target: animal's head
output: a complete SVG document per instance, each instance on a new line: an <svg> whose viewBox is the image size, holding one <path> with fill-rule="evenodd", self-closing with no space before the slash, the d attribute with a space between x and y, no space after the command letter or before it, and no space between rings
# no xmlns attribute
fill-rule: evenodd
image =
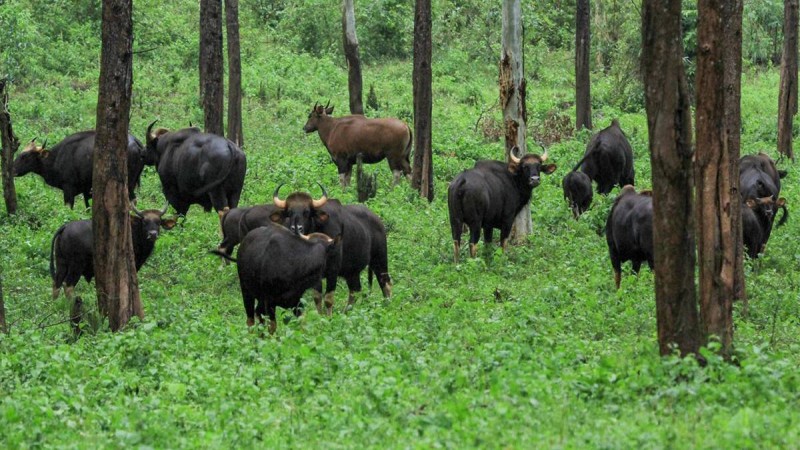
<svg viewBox="0 0 800 450"><path fill-rule="evenodd" d="M336 246L340 239L340 236L338 236L334 239L323 233L316 232L308 235L301 235L302 238L312 243L322 245L326 249L326 253L330 253L334 251Z"/></svg>
<svg viewBox="0 0 800 450"><path fill-rule="evenodd" d="M320 199L313 199L309 194L302 192L295 192L291 194L284 200L280 199L279 195L279 191L282 186L281 183L276 189L273 195L273 201L278 210L273 213L270 218L273 222L282 224L295 234L302 235L310 233L314 231L321 225L327 222L329 218L329 214L319 209L327 202L328 198L325 188L321 186L323 194Z"/></svg>
<svg viewBox="0 0 800 450"><path fill-rule="evenodd" d="M25 175L31 172L41 173L42 161L49 156L49 150L46 149L46 140L42 146L37 146L34 137L23 150L15 159L13 163L13 175L17 177Z"/></svg>
<svg viewBox="0 0 800 450"><path fill-rule="evenodd" d="M745 202L746 206L755 212L760 212L771 221L775 214L775 210L785 206L786 200L782 197L776 200L775 201L771 195L766 197L756 198L748 198Z"/></svg>
<svg viewBox="0 0 800 450"><path fill-rule="evenodd" d="M138 210L134 204L131 204L131 220L135 222L141 221L143 227L146 239L151 242L155 242L159 236L160 228L167 230L172 229L176 224L175 218L162 218L166 212L169 205L167 202L162 210L151 209L142 211Z"/></svg>
<svg viewBox="0 0 800 450"><path fill-rule="evenodd" d="M532 188L537 187L540 183L540 176L543 174L552 174L556 169L556 164L544 164L548 156L547 151L541 156L534 154L526 154L520 158L516 156L520 150L515 145L512 149L509 155L508 171L520 178L524 180Z"/></svg>
<svg viewBox="0 0 800 450"><path fill-rule="evenodd" d="M143 158L146 165L155 165L159 162L160 155L158 152L158 141L161 136L169 132L169 130L164 128L159 128L153 131L153 127L157 121L157 120L148 125L146 132L146 144L145 153Z"/></svg>
<svg viewBox="0 0 800 450"><path fill-rule="evenodd" d="M324 106L324 107L317 102L315 104L312 108L310 113L309 113L307 121L303 128L306 133L311 133L318 130L319 123L323 118L328 117L332 114L334 107L330 106L329 108L330 101Z"/></svg>

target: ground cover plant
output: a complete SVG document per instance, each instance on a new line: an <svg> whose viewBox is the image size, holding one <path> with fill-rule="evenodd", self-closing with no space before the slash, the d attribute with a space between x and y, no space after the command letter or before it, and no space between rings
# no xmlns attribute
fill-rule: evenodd
<svg viewBox="0 0 800 450"><path fill-rule="evenodd" d="M125 332L111 334L103 321L90 313L80 340L72 339L65 298L50 299L49 255L52 233L66 221L91 217L79 200L74 211L63 206L61 194L32 175L17 179L19 214L0 214L0 262L10 334L0 334L0 447L36 447L378 448L554 447L581 448L790 448L800 442L800 343L797 220L774 230L764 257L746 264L749 313L735 305L736 365L724 362L707 350L708 366L701 369L692 359L658 357L652 272L623 275L621 289L616 292L602 229L617 188L608 197L596 196L592 208L576 222L562 196L561 179L581 157L591 132L574 132L572 56L564 41L533 38L527 47L529 152L545 145L558 170L534 190L531 205L534 230L527 244L502 253L497 246L479 245L479 257L453 264L446 201L447 182L478 159L499 159L502 154L492 28L494 10L478 15L468 1L459 6L475 13L472 23L460 24L464 15L443 14L454 5L441 0L433 5L450 27L435 30L433 135L434 201L428 205L404 182L391 189L392 176L385 163L367 167L379 179L378 195L366 203L386 224L394 296L385 301L377 288L360 298L352 311L344 315L345 289L337 289L335 315L323 318L311 307L299 321L283 310L275 337L247 329L235 269L206 254L219 243L217 217L194 206L180 226L163 233L138 277L147 319L133 321ZM241 205L267 203L278 183L315 194L317 181L345 203L355 202L355 188L341 189L336 171L318 137L301 130L313 102L330 100L340 115L347 109L347 72L338 49L338 1L256 2L242 9L244 128L248 168ZM19 140L60 138L95 125L99 49L99 2L84 7L44 8L38 0L5 3L0 11L2 71L13 75L12 116ZM135 55L131 132L142 140L148 122L175 129L202 121L197 79L196 2L135 1L135 49L149 50ZM377 107L366 114L412 120L411 62L391 41L368 38L386 32L361 13L367 24L361 38L370 62L364 67L364 85L374 87ZM593 72L593 120L599 130L618 118L634 149L637 187L650 187L646 118L632 87L621 88L620 74ZM753 64L743 76L743 153L775 152L778 72ZM387 25L408 33L410 2L385 0L370 6L372 16L384 11ZM160 208L164 201L155 171L144 170L138 207ZM782 190L791 211L800 191L796 166L781 162L789 172ZM549 17L534 5L528 19L558 29L566 4ZM458 25L478 32L475 43L451 42ZM76 290L93 312L94 287L81 281Z"/></svg>

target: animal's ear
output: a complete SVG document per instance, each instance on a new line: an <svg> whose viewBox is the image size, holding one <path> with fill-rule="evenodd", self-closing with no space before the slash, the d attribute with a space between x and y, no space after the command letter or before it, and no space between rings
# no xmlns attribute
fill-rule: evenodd
<svg viewBox="0 0 800 450"><path fill-rule="evenodd" d="M323 211L317 209L316 214L317 222L325 224L329 219L329 214Z"/></svg>
<svg viewBox="0 0 800 450"><path fill-rule="evenodd" d="M273 212L270 216L270 220L275 223L282 223L283 216L282 211L275 211L277 212Z"/></svg>
<svg viewBox="0 0 800 450"><path fill-rule="evenodd" d="M639 195L650 197L652 197L652 190L644 190L640 192L639 191Z"/></svg>
<svg viewBox="0 0 800 450"><path fill-rule="evenodd" d="M756 207L757 204L755 200L751 198L750 198L745 201L746 206L752 209Z"/></svg>
<svg viewBox="0 0 800 450"><path fill-rule="evenodd" d="M778 170L778 174L780 179L783 179L789 173L785 170Z"/></svg>
<svg viewBox="0 0 800 450"><path fill-rule="evenodd" d="M132 222L137 221L141 221L141 218L133 212L130 212L130 218Z"/></svg>
<svg viewBox="0 0 800 450"><path fill-rule="evenodd" d="M551 174L556 170L557 166L554 164L546 164L548 165L543 165L540 170L546 174Z"/></svg>
<svg viewBox="0 0 800 450"><path fill-rule="evenodd" d="M169 219L162 220L161 223L161 227L165 229L166 230L170 230L176 226L177 222L177 220L173 218L167 218Z"/></svg>
<svg viewBox="0 0 800 450"><path fill-rule="evenodd" d="M785 206L786 202L785 198L781 197L782 198L779 198L775 204L777 205L775 206L781 207Z"/></svg>
<svg viewBox="0 0 800 450"><path fill-rule="evenodd" d="M328 115L331 115L334 109L334 107L332 106L325 109L325 113Z"/></svg>
<svg viewBox="0 0 800 450"><path fill-rule="evenodd" d="M158 128L155 133L155 137L156 139L165 134L169 132L169 130L164 128Z"/></svg>
<svg viewBox="0 0 800 450"><path fill-rule="evenodd" d="M513 161L509 161L508 164L508 171L512 174L517 174L519 167L519 163Z"/></svg>

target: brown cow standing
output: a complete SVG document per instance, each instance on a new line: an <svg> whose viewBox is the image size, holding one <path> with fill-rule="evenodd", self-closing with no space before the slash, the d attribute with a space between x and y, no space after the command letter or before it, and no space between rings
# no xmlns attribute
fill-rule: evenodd
<svg viewBox="0 0 800 450"><path fill-rule="evenodd" d="M303 128L306 133L318 132L323 143L328 150L333 161L337 166L340 182L343 187L349 186L352 169L358 155L363 154L363 163L377 163L386 158L394 176L394 184L398 184L401 174L411 177L410 155L412 142L412 133L408 125L398 119L390 118L369 119L361 115L351 115L338 118L331 117L334 108L317 104L313 107Z"/></svg>

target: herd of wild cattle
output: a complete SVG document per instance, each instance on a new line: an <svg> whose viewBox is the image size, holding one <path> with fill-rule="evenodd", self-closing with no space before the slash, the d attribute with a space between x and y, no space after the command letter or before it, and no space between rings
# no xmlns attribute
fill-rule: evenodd
<svg viewBox="0 0 800 450"><path fill-rule="evenodd" d="M183 216L193 203L218 212L223 239L214 253L236 263L248 326L268 315L270 334L276 329L275 309L279 306L300 314L299 299L311 287L318 312L332 313L337 278L343 277L349 289L348 308L352 307L361 288L360 274L366 267L370 286L375 276L385 297L391 296L386 231L380 218L363 205L346 205L329 197L323 186L318 200L304 192L294 192L282 200L276 187L271 204L237 208L246 172L246 156L232 141L191 127L175 131L160 128L153 131L154 122L147 127L145 146L133 136L128 137L128 182L131 205L131 228L136 270L144 264L152 252L161 228L172 229L176 220L163 217L170 205ZM631 261L635 273L645 261L653 268L652 199L648 191L634 191L633 151L616 119L591 139L583 157L563 179L564 196L576 220L592 203L592 181L597 182L597 193L607 195L615 185L622 187L608 215L605 230L616 285L619 289L622 262ZM546 163L548 153L520 155L516 146L510 153L508 162L483 160L458 175L449 185L447 197L455 260L459 260L461 236L468 228L470 255L475 258L481 231L487 244L492 241L493 229L499 229L501 246L505 249L515 216L528 203L543 174L553 174L557 165ZM353 164L359 154L367 164L387 159L396 181L410 173L411 129L398 119L368 119L359 115L332 118L333 107L314 104L303 130L308 133L317 131L338 169L341 185L348 185ZM15 177L32 172L42 176L46 183L63 191L64 202L72 208L76 194L83 194L87 208L91 197L94 130L72 134L50 149L31 142L14 161ZM763 154L743 156L740 163L740 185L744 244L753 259L763 252L772 229L776 208L784 209L779 226L787 220L786 200L780 197L781 180L785 175L767 155ZM69 299L81 276L90 282L94 274L91 220L67 222L56 231L51 242L50 265L54 298L63 287ZM144 165L155 166L167 203L162 210L138 210L133 201ZM237 259L231 255L239 244Z"/></svg>

